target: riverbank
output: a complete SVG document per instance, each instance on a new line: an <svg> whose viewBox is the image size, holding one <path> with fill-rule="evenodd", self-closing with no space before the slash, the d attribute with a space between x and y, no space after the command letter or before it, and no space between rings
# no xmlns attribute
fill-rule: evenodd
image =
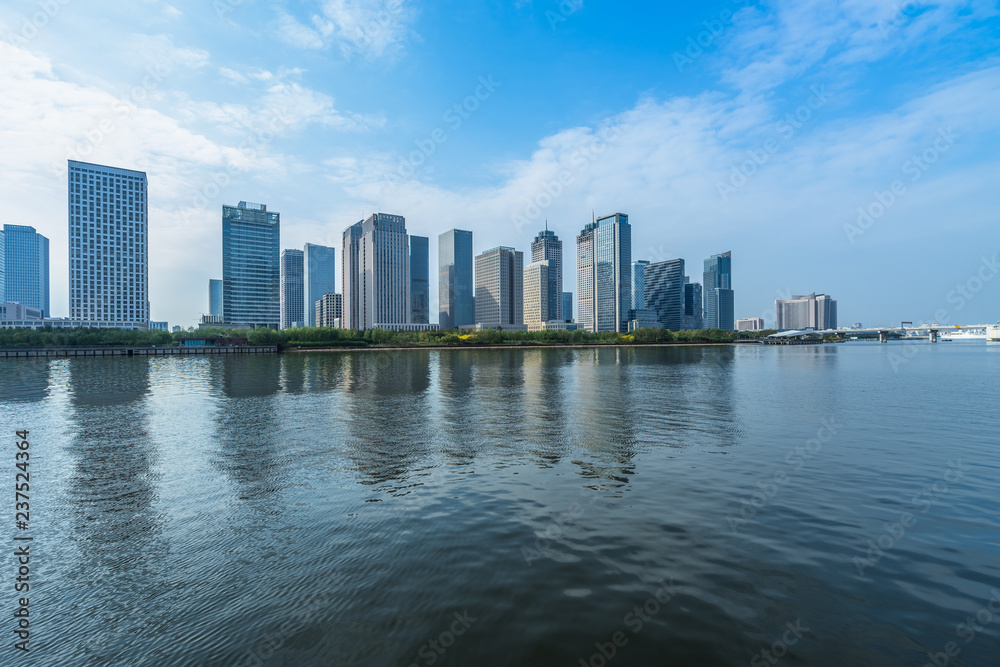
<svg viewBox="0 0 1000 667"><path fill-rule="evenodd" d="M579 344L485 345L422 346L352 347L314 347L284 348L284 352L306 353L311 352L345 352L368 351L403 351L418 350L435 351L458 350L504 350L508 349L523 350L546 349L584 349L607 348L649 348L672 347L707 347L730 346L737 344L733 342L673 342L671 343L629 343Z"/></svg>

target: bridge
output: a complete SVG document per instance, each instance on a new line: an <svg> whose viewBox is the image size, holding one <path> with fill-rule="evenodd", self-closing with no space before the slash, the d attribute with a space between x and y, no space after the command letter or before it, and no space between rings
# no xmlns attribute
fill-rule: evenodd
<svg viewBox="0 0 1000 667"><path fill-rule="evenodd" d="M996 340L996 332L1000 326L983 325L952 325L928 324L916 326L908 322L898 327L886 327L851 329L837 329L790 331L781 332L768 337L769 342L778 343L796 341L819 341L828 336L835 336L842 337L859 334L878 335L880 343L888 343L891 337L904 338L912 333L917 334L926 333L930 343L937 343L943 333L974 330L983 330L987 332L988 340Z"/></svg>

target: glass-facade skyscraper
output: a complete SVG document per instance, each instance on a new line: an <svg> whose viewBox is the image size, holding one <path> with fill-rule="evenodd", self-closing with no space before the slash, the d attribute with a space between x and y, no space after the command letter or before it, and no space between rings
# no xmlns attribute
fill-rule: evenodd
<svg viewBox="0 0 1000 667"><path fill-rule="evenodd" d="M731 331L735 331L735 318L734 295L732 283L731 251L711 256L704 264L703 285L705 304L705 327Z"/></svg>
<svg viewBox="0 0 1000 667"><path fill-rule="evenodd" d="M335 283L336 267L336 248L306 243L303 250L305 326L319 326L317 320L316 302L326 294L336 293Z"/></svg>
<svg viewBox="0 0 1000 667"><path fill-rule="evenodd" d="M280 251L279 247L280 213L267 211L266 205L241 202L236 206L223 205L223 312L225 323L277 329L280 325Z"/></svg>
<svg viewBox="0 0 1000 667"><path fill-rule="evenodd" d="M68 164L69 258L69 319L148 327L149 317L148 284L148 184L146 174L142 172L69 160Z"/></svg>
<svg viewBox="0 0 1000 667"><path fill-rule="evenodd" d="M0 245L3 249L3 259L0 259L0 293L6 302L12 302L40 310L43 318L51 317L49 302L49 239L37 233L33 227L19 225L5 224L0 235Z"/></svg>
<svg viewBox="0 0 1000 667"><path fill-rule="evenodd" d="M664 328L673 331L680 331L683 327L685 284L685 263L683 258L647 264L644 269L645 299L646 309L657 312L657 319Z"/></svg>
<svg viewBox="0 0 1000 667"><path fill-rule="evenodd" d="M472 232L454 229L439 235L439 322L441 330L449 330L476 323L476 313L474 309L473 238Z"/></svg>
<svg viewBox="0 0 1000 667"><path fill-rule="evenodd" d="M627 333L631 308L632 288L631 231L627 215L619 213L596 220L587 225L577 238L578 270L578 310L577 319L581 328L593 332L614 331Z"/></svg>
<svg viewBox="0 0 1000 667"><path fill-rule="evenodd" d="M696 331L704 328L704 303L702 285L699 283L691 283L689 277L685 277L684 296L684 319L683 326L684 330L689 330Z"/></svg>
<svg viewBox="0 0 1000 667"><path fill-rule="evenodd" d="M548 281L548 302L546 310L549 320L562 320L563 266L563 244L556 234L548 229L546 223L546 229L538 234L531 246L531 263L549 260Z"/></svg>
<svg viewBox="0 0 1000 667"><path fill-rule="evenodd" d="M419 236L410 236L410 285L411 315L410 322L416 324L429 324L430 308L429 265L429 238Z"/></svg>
<svg viewBox="0 0 1000 667"><path fill-rule="evenodd" d="M287 249L281 252L280 261L280 325L281 329L291 328L301 326L305 323L304 251L295 249Z"/></svg>
<svg viewBox="0 0 1000 667"><path fill-rule="evenodd" d="M573 322L573 292L563 292L563 315L565 322Z"/></svg>
<svg viewBox="0 0 1000 667"><path fill-rule="evenodd" d="M645 274L645 267L651 263L646 260L638 260L633 262L632 267L632 289L631 308L634 310L642 310L646 309Z"/></svg>
<svg viewBox="0 0 1000 667"><path fill-rule="evenodd" d="M223 281L219 279L209 279L209 316L220 317L224 316L223 307Z"/></svg>

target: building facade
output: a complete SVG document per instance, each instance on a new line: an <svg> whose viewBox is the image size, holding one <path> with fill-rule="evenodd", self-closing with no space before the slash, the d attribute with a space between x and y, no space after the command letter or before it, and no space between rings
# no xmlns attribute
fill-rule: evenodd
<svg viewBox="0 0 1000 667"><path fill-rule="evenodd" d="M564 322L569 323L573 322L574 317L573 300L573 292L564 292L562 297L563 305L563 309L562 313L564 320Z"/></svg>
<svg viewBox="0 0 1000 667"><path fill-rule="evenodd" d="M645 301L647 309L656 312L656 317L663 327L672 331L679 331L683 329L684 319L685 273L685 262L682 258L648 264L644 269Z"/></svg>
<svg viewBox="0 0 1000 667"><path fill-rule="evenodd" d="M627 333L630 319L632 294L631 230L627 215L619 213L596 220L587 225L577 238L578 288L578 307L577 318L581 329L593 332L614 331Z"/></svg>
<svg viewBox="0 0 1000 667"><path fill-rule="evenodd" d="M546 229L537 235L531 247L531 262L536 263L542 261L549 261L548 302L547 310L550 315L549 320L563 320L562 308L563 278L563 243L554 232L549 231L546 223Z"/></svg>
<svg viewBox="0 0 1000 667"><path fill-rule="evenodd" d="M691 283L689 277L685 277L685 292L684 319L683 326L684 330L693 331L698 331L704 329L704 305L702 284L698 283Z"/></svg>
<svg viewBox="0 0 1000 667"><path fill-rule="evenodd" d="M720 253L705 260L704 266L703 283L705 306L705 327L734 332L735 322L734 294L732 284L731 252Z"/></svg>
<svg viewBox="0 0 1000 667"><path fill-rule="evenodd" d="M523 287L523 321L532 331L532 326L552 320L557 320L551 309L550 290L551 285L554 281L552 260L540 260L533 262L524 268Z"/></svg>
<svg viewBox="0 0 1000 667"><path fill-rule="evenodd" d="M50 297L49 282L49 239L38 233L33 227L7 224L0 233L0 245L3 249L4 260L0 260L0 294L5 301L19 303L29 308L40 310L44 318L51 317L49 302Z"/></svg>
<svg viewBox="0 0 1000 667"><path fill-rule="evenodd" d="M344 328L361 330L374 329L376 324L408 324L410 316L409 238L406 233L404 216L376 213L344 231L343 263L343 313L342 324Z"/></svg>
<svg viewBox="0 0 1000 667"><path fill-rule="evenodd" d="M764 330L765 323L763 318L746 318L744 319L740 319L736 321L736 331L751 331L755 332Z"/></svg>
<svg viewBox="0 0 1000 667"><path fill-rule="evenodd" d="M794 296L789 300L779 300L775 301L776 309L776 328L780 331L810 329L824 330L837 328L837 301L832 299L829 295L812 293L804 296Z"/></svg>
<svg viewBox="0 0 1000 667"><path fill-rule="evenodd" d="M209 279L209 308L208 315L214 317L224 318L223 305L224 301L223 296L223 281L220 279ZM219 321L223 321L221 318Z"/></svg>
<svg viewBox="0 0 1000 667"><path fill-rule="evenodd" d="M474 304L475 286L473 270L473 232L454 229L439 235L439 321L441 330L450 330L475 323L476 314Z"/></svg>
<svg viewBox="0 0 1000 667"><path fill-rule="evenodd" d="M419 236L410 236L410 323L417 324L429 324L430 310L429 260L429 238Z"/></svg>
<svg viewBox="0 0 1000 667"><path fill-rule="evenodd" d="M343 300L342 295L334 293L330 293L324 295L314 303L313 307L316 326L330 328L337 328L341 321Z"/></svg>
<svg viewBox="0 0 1000 667"><path fill-rule="evenodd" d="M281 324L280 255L279 241L280 231L280 213L267 211L266 205L241 202L236 206L223 205L223 316L226 324L277 329Z"/></svg>
<svg viewBox="0 0 1000 667"><path fill-rule="evenodd" d="M475 292L476 324L486 329L506 328L512 326L524 327L523 310L523 253L508 247L498 247L484 252L475 258Z"/></svg>
<svg viewBox="0 0 1000 667"><path fill-rule="evenodd" d="M632 267L632 289L631 308L634 310L642 310L646 309L645 285L645 268L651 263L646 260L638 260L633 262Z"/></svg>
<svg viewBox="0 0 1000 667"><path fill-rule="evenodd" d="M318 326L314 304L325 295L336 292L335 278L336 274L336 249L328 246L306 243L303 248L304 292L304 299L305 321L306 326Z"/></svg>
<svg viewBox="0 0 1000 667"><path fill-rule="evenodd" d="M139 328L148 327L149 317L148 284L148 185L146 173L70 160L68 173L69 199L69 301L70 319L96 322L133 323Z"/></svg>
<svg viewBox="0 0 1000 667"><path fill-rule="evenodd" d="M295 249L286 249L281 252L280 261L280 329L302 327L305 323L304 253L304 251Z"/></svg>

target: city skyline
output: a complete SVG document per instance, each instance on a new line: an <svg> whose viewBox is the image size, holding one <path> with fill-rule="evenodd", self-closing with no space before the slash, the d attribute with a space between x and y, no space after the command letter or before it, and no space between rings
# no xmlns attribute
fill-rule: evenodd
<svg viewBox="0 0 1000 667"><path fill-rule="evenodd" d="M286 214L281 246L339 245L341 229L371 210L406 213L411 233L430 237L434 257L437 232L454 227L475 232L478 249L506 245L524 249L545 223L564 240L574 237L593 209L628 211L637 222L633 255L654 261L682 256L692 261L732 247L742 263L738 317L773 315L773 301L821 285L848 306L845 319L861 321L931 320L940 309L964 321L996 321L995 301L981 292L959 312L947 297L996 252L993 144L1000 132L993 120L1000 93L993 51L980 37L998 23L994 9L984 3L931 5L906 15L875 1L832 7L783 1L763 6L723 2L678 7L643 2L623 8L583 2L571 13L530 3L492 7L402 2L375 41L340 31L321 33L312 22L326 7L312 0L293 7L226 3L221 13L210 3L146 4L117 8L64 4L39 27L32 24L37 2L12 0L0 9L4 117L10 119L0 171L0 191L11 218L51 239L51 312L69 314L65 194L66 158L115 165L150 174L150 295L153 319L193 325L204 306L191 303L208 279L220 276L217 210L237 200L265 201ZM887 304L844 266L908 275L906 291ZM633 48L597 57L594 47L609 28L629 30ZM359 27L371 22L381 4L363 1L343 10ZM413 70L436 71L433 86L413 86ZM272 45L266 54L250 47L252 34ZM566 257L564 283L575 277L574 257ZM96 41L109 46L105 54L86 47ZM792 36L811 33L815 47ZM840 20L821 21L830 9Z"/></svg>

